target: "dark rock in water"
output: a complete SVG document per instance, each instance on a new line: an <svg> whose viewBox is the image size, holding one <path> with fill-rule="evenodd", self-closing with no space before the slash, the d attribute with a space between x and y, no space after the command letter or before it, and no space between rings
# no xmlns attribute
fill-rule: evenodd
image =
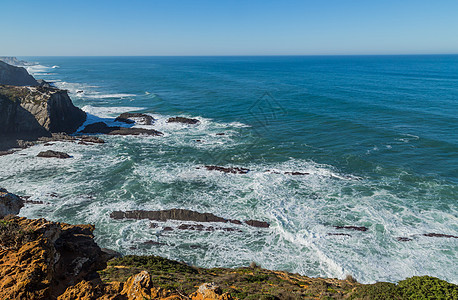
<svg viewBox="0 0 458 300"><path fill-rule="evenodd" d="M368 230L368 228L363 226L333 226L337 229L343 229L359 231L363 231L363 232Z"/></svg>
<svg viewBox="0 0 458 300"><path fill-rule="evenodd" d="M226 134L224 133L216 133L216 136L223 136Z"/></svg>
<svg viewBox="0 0 458 300"><path fill-rule="evenodd" d="M449 238L458 238L458 236L451 235L438 233L427 233L422 235L428 237L432 237Z"/></svg>
<svg viewBox="0 0 458 300"><path fill-rule="evenodd" d="M2 218L6 216L11 214L14 215L18 214L20 210L24 205L24 203L23 199L16 195L8 192L6 189L0 188L0 218Z"/></svg>
<svg viewBox="0 0 458 300"><path fill-rule="evenodd" d="M164 135L160 132L152 129L136 128L124 128L120 128L112 131L107 134L112 135L144 135L155 136L159 136Z"/></svg>
<svg viewBox="0 0 458 300"><path fill-rule="evenodd" d="M224 167L212 165L206 165L205 168L212 171L213 170L222 172L226 173L239 174L245 174L249 172L250 170L245 168L233 167Z"/></svg>
<svg viewBox="0 0 458 300"><path fill-rule="evenodd" d="M327 235L332 236L351 236L350 234L340 233L327 233Z"/></svg>
<svg viewBox="0 0 458 300"><path fill-rule="evenodd" d="M116 118L115 121L123 122L129 124L137 123L135 119L139 119L139 123L145 125L152 125L154 120L153 117L143 113L132 113L126 112L128 113L123 113Z"/></svg>
<svg viewBox="0 0 458 300"><path fill-rule="evenodd" d="M135 211L115 211L110 214L110 217L114 219L146 219L159 221L176 220L186 221L205 222L228 222L228 220L217 216L210 213L201 213L189 210L183 209L169 209L171 210L148 211L137 210Z"/></svg>
<svg viewBox="0 0 458 300"><path fill-rule="evenodd" d="M111 135L142 135L159 136L163 134L158 131L152 129L134 128L127 128L116 126L109 126L103 122L99 122L87 125L81 132L84 133L99 133Z"/></svg>
<svg viewBox="0 0 458 300"><path fill-rule="evenodd" d="M59 158L64 159L72 157L66 153L50 150L46 150L48 151L43 151L38 154L37 157L52 158Z"/></svg>
<svg viewBox="0 0 458 300"><path fill-rule="evenodd" d="M18 86L38 86L39 84L34 77L29 74L25 68L21 67L14 66L6 63L0 60L0 84Z"/></svg>
<svg viewBox="0 0 458 300"><path fill-rule="evenodd" d="M296 171L292 172L285 172L285 174L290 175L296 176L301 175L308 175L311 173L303 172L299 172Z"/></svg>
<svg viewBox="0 0 458 300"><path fill-rule="evenodd" d="M206 231L217 231L217 230L229 232L242 232L241 230L229 227L216 227L216 228L212 226L206 227L204 225L200 224L182 224L177 227L177 228L181 230L187 230Z"/></svg>
<svg viewBox="0 0 458 300"><path fill-rule="evenodd" d="M75 93L79 94L85 92L83 90L79 90Z"/></svg>
<svg viewBox="0 0 458 300"><path fill-rule="evenodd" d="M55 144L52 143L45 143L44 146L51 146Z"/></svg>
<svg viewBox="0 0 458 300"><path fill-rule="evenodd" d="M210 213L201 213L185 209L171 209L169 210L147 211L140 210L130 211L113 211L110 215L111 218L120 220L121 219L146 219L164 222L168 220L193 221L199 223L208 222L230 223L239 225L243 223L238 220L226 219ZM269 227L269 223L255 220L247 220L246 224L254 227L265 228ZM203 227L203 225L186 224L182 224L180 229L200 230L198 229ZM157 228L160 226L156 223L151 223L150 228ZM232 231L230 228L228 231Z"/></svg>
<svg viewBox="0 0 458 300"><path fill-rule="evenodd" d="M105 140L102 139L97 137L91 136L81 136L79 137L82 142L89 143L99 143L97 144L105 143Z"/></svg>
<svg viewBox="0 0 458 300"><path fill-rule="evenodd" d="M135 122L135 121L130 119L117 117L115 120L117 122L122 122L128 124L134 124Z"/></svg>
<svg viewBox="0 0 458 300"><path fill-rule="evenodd" d="M173 228L171 227L165 227L164 226L163 231L173 231Z"/></svg>
<svg viewBox="0 0 458 300"><path fill-rule="evenodd" d="M201 122L198 119L194 119L182 117L172 117L167 120L168 123L175 123L192 124L197 124Z"/></svg>
<svg viewBox="0 0 458 300"><path fill-rule="evenodd" d="M13 154L15 151L10 150L8 151L0 151L0 156L9 155L9 154Z"/></svg>
<svg viewBox="0 0 458 300"><path fill-rule="evenodd" d="M81 132L84 133L96 134L97 133L107 134L112 131L116 129L118 129L121 127L111 127L106 124L107 123L101 122L95 122L97 123L93 123L86 126L85 127Z"/></svg>
<svg viewBox="0 0 458 300"><path fill-rule="evenodd" d="M146 245L162 246L166 245L167 244L151 240L149 240L144 242L141 244Z"/></svg>
<svg viewBox="0 0 458 300"><path fill-rule="evenodd" d="M410 241L414 240L412 238L404 237L397 237L396 239L399 241L404 242Z"/></svg>
<svg viewBox="0 0 458 300"><path fill-rule="evenodd" d="M245 221L246 224L254 227L263 228L267 228L271 225L268 223L263 221L253 220L249 220Z"/></svg>

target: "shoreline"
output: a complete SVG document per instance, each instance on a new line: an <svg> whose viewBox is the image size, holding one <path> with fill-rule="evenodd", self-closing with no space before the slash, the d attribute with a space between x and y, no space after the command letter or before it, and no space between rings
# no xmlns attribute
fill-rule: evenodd
<svg viewBox="0 0 458 300"><path fill-rule="evenodd" d="M215 166L218 168L225 168L223 167ZM117 130L115 129L110 129L110 131L113 130ZM294 171L290 172L293 173L296 171ZM301 172L297 172L298 173L299 173ZM298 174L300 175L302 174ZM426 233L425 232L425 234L426 234Z"/></svg>

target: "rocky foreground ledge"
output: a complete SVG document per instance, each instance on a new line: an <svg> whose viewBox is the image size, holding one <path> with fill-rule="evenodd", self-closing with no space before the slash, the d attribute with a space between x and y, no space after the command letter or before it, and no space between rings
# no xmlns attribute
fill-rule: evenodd
<svg viewBox="0 0 458 300"><path fill-rule="evenodd" d="M226 300L235 299L458 299L458 286L436 278L427 276L414 277L401 281L397 284L382 282L367 285L358 283L350 276L344 280L308 277L290 273L263 269L253 263L248 267L231 269L225 268L200 268L183 263L155 256L121 256L114 251L102 249L94 242L93 225L72 225L39 219L30 219L14 216L24 204L23 199L0 188L0 299L57 299L61 300L80 299L92 300L99 299L111 300L160 299Z"/></svg>

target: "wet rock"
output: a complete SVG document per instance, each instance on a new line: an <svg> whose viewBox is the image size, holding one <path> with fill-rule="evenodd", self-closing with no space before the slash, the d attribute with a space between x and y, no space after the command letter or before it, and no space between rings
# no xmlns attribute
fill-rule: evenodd
<svg viewBox="0 0 458 300"><path fill-rule="evenodd" d="M23 199L16 195L8 192L6 189L0 188L0 218L2 218L6 216L11 214L13 215L17 215L22 207L24 206L24 202Z"/></svg>
<svg viewBox="0 0 458 300"><path fill-rule="evenodd" d="M368 230L368 228L363 226L333 226L337 229L356 230L354 231L363 231L363 232Z"/></svg>
<svg viewBox="0 0 458 300"><path fill-rule="evenodd" d="M217 231L236 232L242 232L241 230L229 227L216 227L216 228L212 226L206 227L204 225L200 224L182 224L178 226L178 229L183 230L187 230L206 231Z"/></svg>
<svg viewBox="0 0 458 300"><path fill-rule="evenodd" d="M222 218L210 213L201 213L185 209L171 209L169 210L147 211L142 210L126 211L113 211L110 215L111 218L119 220L126 219L134 219L138 220L142 219L146 219L165 222L169 220L191 221L199 223L211 222L230 223L239 225L243 223L238 220L228 219ZM249 220L244 223L250 226L261 228L266 228L271 226L266 222L255 220ZM203 225L187 224L181 224L181 229L199 230L199 228L203 228ZM158 228L160 224L154 223L149 224L151 228ZM230 228L226 231L232 231Z"/></svg>
<svg viewBox="0 0 458 300"><path fill-rule="evenodd" d="M254 227L263 228L267 228L271 225L268 223L263 221L253 220L249 220L245 221L246 224Z"/></svg>
<svg viewBox="0 0 458 300"><path fill-rule="evenodd" d="M285 172L285 174L290 175L297 176L308 175L311 173L303 172L299 172L295 171L293 172Z"/></svg>
<svg viewBox="0 0 458 300"><path fill-rule="evenodd" d="M161 246L163 246L167 244L151 240L149 240L144 242L141 244L146 245Z"/></svg>
<svg viewBox="0 0 458 300"><path fill-rule="evenodd" d="M250 170L246 168L232 167L225 167L213 165L205 165L207 166L203 166L208 170L213 171L217 171L225 173L240 174L245 174L249 172Z"/></svg>
<svg viewBox="0 0 458 300"><path fill-rule="evenodd" d="M16 151L9 150L7 151L0 151L0 156L8 155L11 154L12 154Z"/></svg>
<svg viewBox="0 0 458 300"><path fill-rule="evenodd" d="M169 209L171 210L148 211L139 210L131 211L113 211L110 215L111 218L116 219L146 219L159 221L176 220L186 221L205 222L229 222L229 220L219 217L210 213L201 213L189 210L183 209Z"/></svg>
<svg viewBox="0 0 458 300"><path fill-rule="evenodd" d="M158 131L152 129L134 128L127 128L116 126L109 126L103 122L97 122L92 124L87 125L81 132L84 133L90 133L94 134L98 133L112 135L143 135L158 136L163 134Z"/></svg>
<svg viewBox="0 0 458 300"><path fill-rule="evenodd" d="M430 237L449 238L458 238L458 236L451 235L438 233L425 233L427 234L423 234L423 236Z"/></svg>
<svg viewBox="0 0 458 300"><path fill-rule="evenodd" d="M187 118L183 117L172 117L167 120L167 123L175 123L192 124L196 124L200 123L200 121L196 119Z"/></svg>
<svg viewBox="0 0 458 300"><path fill-rule="evenodd" d="M64 159L72 157L66 153L57 151L49 150L45 151L43 151L38 154L37 157L50 158L57 158Z"/></svg>
<svg viewBox="0 0 458 300"><path fill-rule="evenodd" d="M164 226L163 231L173 231L173 228L171 227L165 227Z"/></svg>
<svg viewBox="0 0 458 300"><path fill-rule="evenodd" d="M407 237L397 237L396 239L399 241L404 242L411 241L414 239Z"/></svg>
<svg viewBox="0 0 458 300"><path fill-rule="evenodd" d="M145 125L152 125L154 121L153 117L149 115L142 113L132 113L126 112L128 113L123 113L116 118L115 121L122 122L129 124L137 123Z"/></svg>
<svg viewBox="0 0 458 300"><path fill-rule="evenodd" d="M102 139L98 137L90 136L81 136L79 137L81 141L87 143L91 143L100 144L105 143L105 140Z"/></svg>
<svg viewBox="0 0 458 300"><path fill-rule="evenodd" d="M224 133L216 133L216 136L223 136L226 134Z"/></svg>
<svg viewBox="0 0 458 300"><path fill-rule="evenodd" d="M340 233L327 233L327 235L332 236L351 236L350 234Z"/></svg>

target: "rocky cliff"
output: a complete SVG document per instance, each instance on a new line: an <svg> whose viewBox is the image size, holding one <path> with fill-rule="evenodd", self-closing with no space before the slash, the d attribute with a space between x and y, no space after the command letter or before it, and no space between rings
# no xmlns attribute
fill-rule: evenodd
<svg viewBox="0 0 458 300"><path fill-rule="evenodd" d="M0 85L0 139L14 138L19 139L35 139L42 136L49 136L53 133L59 132L72 133L85 122L86 115L83 111L74 106L66 91L50 87L41 86L33 87L24 87L18 86Z"/></svg>
<svg viewBox="0 0 458 300"><path fill-rule="evenodd" d="M29 74L25 68L16 66L10 65L0 60L0 84L10 85L23 86L38 86L39 84L34 78L34 77Z"/></svg>

